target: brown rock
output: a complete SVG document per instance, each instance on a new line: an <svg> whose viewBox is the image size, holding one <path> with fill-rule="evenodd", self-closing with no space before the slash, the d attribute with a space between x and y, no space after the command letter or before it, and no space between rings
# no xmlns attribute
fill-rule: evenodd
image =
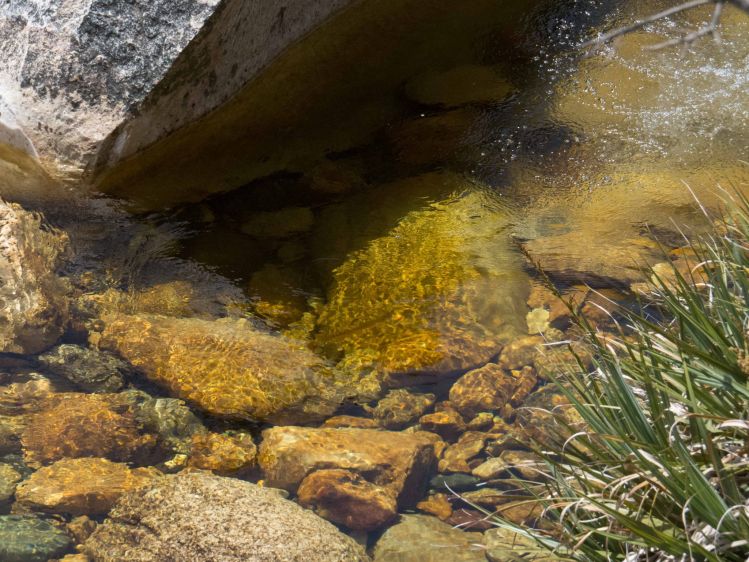
<svg viewBox="0 0 749 562"><path fill-rule="evenodd" d="M450 391L450 401L463 415L472 416L485 411L496 411L508 404L515 406L532 390L536 383L536 378L532 368L519 371L508 371L496 364L488 364L483 367L470 371L461 377L453 386Z"/></svg>
<svg viewBox="0 0 749 562"><path fill-rule="evenodd" d="M0 455L12 453L20 452L21 448L20 440L26 424L25 417L17 416L10 417L8 416L0 416Z"/></svg>
<svg viewBox="0 0 749 562"><path fill-rule="evenodd" d="M339 415L328 419L324 422L322 427L329 428L338 428L343 427L365 429L376 429L380 428L379 423L375 420L368 418L344 415Z"/></svg>
<svg viewBox="0 0 749 562"><path fill-rule="evenodd" d="M455 444L449 446L445 451L442 458L439 462L439 471L443 473L453 472L466 473L472 473L472 467L470 462L483 452L485 444L488 438L488 434L477 432L465 432ZM475 460L472 464L478 464Z"/></svg>
<svg viewBox="0 0 749 562"><path fill-rule="evenodd" d="M540 336L524 336L526 337L516 338L503 349L498 362L500 366L509 370L520 369L525 366L529 365L533 365L535 357L540 353L544 342L544 338Z"/></svg>
<svg viewBox="0 0 749 562"><path fill-rule="evenodd" d="M7 416L14 416L39 410L45 399L56 391L55 386L45 377L39 376L25 382L16 382L0 388L0 415Z"/></svg>
<svg viewBox="0 0 749 562"><path fill-rule="evenodd" d="M208 470L221 475L230 475L245 472L256 465L257 450L251 435L242 433L233 435L210 433L197 433L192 436L192 446L188 466L199 469Z"/></svg>
<svg viewBox="0 0 749 562"><path fill-rule="evenodd" d="M371 409L372 416L379 421L383 427L394 430L401 429L416 420L434 405L435 398L434 394L420 394L412 393L404 389L391 390L383 399L378 402L377 406Z"/></svg>
<svg viewBox="0 0 749 562"><path fill-rule="evenodd" d="M475 468L472 473L483 480L492 480L504 476L515 474L526 480L538 480L542 478L546 467L544 463L539 460L537 456L530 452L515 450L506 450L501 453L499 457L489 459L485 462Z"/></svg>
<svg viewBox="0 0 749 562"><path fill-rule="evenodd" d="M421 426L425 431L429 431L439 435L444 439L451 442L457 439L466 429L466 425L464 419L458 411L451 407L445 407L433 413L423 416L418 420Z"/></svg>
<svg viewBox="0 0 749 562"><path fill-rule="evenodd" d="M492 528L494 525L491 521L487 520L486 514L476 509L462 508L454 511L452 515L445 522L448 524L466 531L484 531Z"/></svg>
<svg viewBox="0 0 749 562"><path fill-rule="evenodd" d="M447 495L442 493L436 493L431 495L426 499L418 503L416 507L421 511L435 516L444 521L450 517L454 511Z"/></svg>
<svg viewBox="0 0 749 562"><path fill-rule="evenodd" d="M121 394L89 394L67 393L52 396L46 401L43 409L30 417L21 439L26 461L30 463L50 463L63 458L92 457L103 457L118 461L128 461L137 456L148 453L155 443L155 438L150 435L142 435L131 406Z"/></svg>
<svg viewBox="0 0 749 562"><path fill-rule="evenodd" d="M75 540L77 544L81 544L93 533L97 526L97 522L85 515L74 517L67 525L68 530Z"/></svg>
<svg viewBox="0 0 749 562"><path fill-rule="evenodd" d="M22 478L21 474L12 466L8 464L0 464L0 507L7 507L14 495L18 484Z"/></svg>
<svg viewBox="0 0 749 562"><path fill-rule="evenodd" d="M391 491L371 483L358 474L348 470L329 469L315 471L304 479L298 488L298 501L303 506L313 508L317 514L326 519L354 530L369 531L379 528L394 519L397 513L397 506L395 497Z"/></svg>
<svg viewBox="0 0 749 562"><path fill-rule="evenodd" d="M545 285L538 283L533 283L527 303L530 308L543 308L549 312L549 316L548 320L551 326L562 329L568 327L570 323L572 314L570 307L575 311L579 310L581 305L589 291L589 288L582 286L575 286L565 291L560 298Z"/></svg>
<svg viewBox="0 0 749 562"><path fill-rule="evenodd" d="M236 418L248 418L282 424L308 422L323 419L331 415L345 395L343 386L351 384L350 378L337 378L324 361L308 350L301 343L260 331L245 320L228 319L213 321L191 318L180 319L157 316L115 316L107 319L101 342L102 347L117 352L143 371L154 382L167 388L173 395L192 402L211 414Z"/></svg>
<svg viewBox="0 0 749 562"><path fill-rule="evenodd" d="M90 562L91 560L86 554L82 553L77 553L73 554L68 554L61 558L59 562Z"/></svg>
<svg viewBox="0 0 749 562"><path fill-rule="evenodd" d="M466 429L470 431L490 431L495 423L495 417L492 413L486 412L481 412L469 421L466 426Z"/></svg>
<svg viewBox="0 0 749 562"><path fill-rule="evenodd" d="M16 493L17 503L34 511L53 513L66 513L76 515L102 515L108 513L119 497L146 484L161 473L154 468L139 468L131 469L126 465L99 458L63 459L47 467L41 468L18 486Z"/></svg>
<svg viewBox="0 0 749 562"><path fill-rule="evenodd" d="M512 86L506 78L497 69L492 67L472 64L467 64L444 71L429 71L414 77L406 85L406 95L412 100L422 104L444 107L455 107L463 105L478 103L497 103L505 99L512 91Z"/></svg>
<svg viewBox="0 0 749 562"><path fill-rule="evenodd" d="M541 351L534 358L533 364L540 379L547 380L564 375L569 375L581 372L582 369L588 370L592 362L592 356L589 349L581 343L576 342L568 346L564 345L550 346L543 347ZM582 367L579 365L582 361Z"/></svg>
<svg viewBox="0 0 749 562"><path fill-rule="evenodd" d="M398 504L403 507L413 506L421 496L435 462L434 446L440 439L435 435L424 432L406 433L374 430L339 428L335 429L293 427L274 427L263 432L263 440L260 447L259 461L269 486L278 487L294 492L306 476L316 470L334 468L339 468L360 474L368 481L386 489L398 499Z"/></svg>

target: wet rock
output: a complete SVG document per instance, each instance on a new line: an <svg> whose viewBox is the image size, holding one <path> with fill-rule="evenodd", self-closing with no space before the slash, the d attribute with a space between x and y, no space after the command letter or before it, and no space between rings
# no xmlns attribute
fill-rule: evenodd
<svg viewBox="0 0 749 562"><path fill-rule="evenodd" d="M84 544L83 551L94 560L128 560L132 562L153 562L170 559L191 560L197 556L205 560L273 562L279 560L313 560L323 562L365 562L369 560L362 548L328 522L270 490L236 479L216 476L203 472L185 472L156 480L151 484L123 497L105 520Z"/></svg>
<svg viewBox="0 0 749 562"><path fill-rule="evenodd" d="M40 468L19 486L15 495L20 505L33 511L79 515L102 515L108 513L116 501L124 494L145 485L162 473L152 468L130 468L126 465L99 458L61 459L50 466Z"/></svg>
<svg viewBox="0 0 749 562"><path fill-rule="evenodd" d="M335 269L326 304L320 310L314 343L321 351L334 356L344 355L343 364L356 370L370 367L398 386L408 386L420 377L429 379L482 365L501 350L503 344L525 329L521 322L528 282L510 248L509 239L496 233L503 231L509 216L491 193L461 177L451 173L432 173L399 181L382 188L389 192L421 195L408 205L401 201L400 212L386 230L349 253L345 262ZM441 197L436 203L425 205L425 198Z"/></svg>
<svg viewBox="0 0 749 562"><path fill-rule="evenodd" d="M125 292L114 289L109 289L103 293L85 296L85 300L92 302L100 311L100 315L110 313L133 314L158 314L176 317L183 317L202 316L203 308L200 302L200 296L193 285L187 281L180 280L158 284L145 288Z"/></svg>
<svg viewBox="0 0 749 562"><path fill-rule="evenodd" d="M329 428L341 428L343 427L365 429L377 429L381 427L378 421L368 418L344 415L338 415L340 416L335 416L325 421L322 427Z"/></svg>
<svg viewBox="0 0 749 562"><path fill-rule="evenodd" d="M435 399L434 394L420 394L412 393L404 389L391 390L369 413L385 428L395 430L400 429L412 423L434 405Z"/></svg>
<svg viewBox="0 0 749 562"><path fill-rule="evenodd" d="M480 464L474 459L484 451L484 447L487 440L489 438L487 434L479 432L465 432L458 440L455 444L448 446L439 462L439 471L445 473L449 472L464 473L470 474L472 471L472 465Z"/></svg>
<svg viewBox="0 0 749 562"><path fill-rule="evenodd" d="M21 448L20 438L26 425L25 418L18 416L0 416L0 455L12 453L20 452Z"/></svg>
<svg viewBox="0 0 749 562"><path fill-rule="evenodd" d="M533 368L525 368L520 371L508 371L496 364L488 364L483 367L470 371L461 377L450 389L450 401L463 415L471 417L481 412L499 410L507 405L516 406L528 395L537 382Z"/></svg>
<svg viewBox="0 0 749 562"><path fill-rule="evenodd" d="M155 438L150 435L142 435L131 406L121 394L89 394L68 393L51 396L46 402L43 409L30 417L21 439L26 462L46 464L63 458L102 457L117 461L129 461L144 455L148 455L155 444Z"/></svg>
<svg viewBox="0 0 749 562"><path fill-rule="evenodd" d="M466 493L462 497L466 502L490 511L505 520L523 526L534 526L543 513L543 505L531 498L525 500L513 501L513 495L502 491L489 488L483 488L480 490ZM515 496L522 495L523 487L519 482Z"/></svg>
<svg viewBox="0 0 749 562"><path fill-rule="evenodd" d="M466 425L464 420L460 413L452 407L443 405L434 413L423 416L419 419L419 424L425 431L429 431L437 434L447 441L451 442L457 439L466 429Z"/></svg>
<svg viewBox="0 0 749 562"><path fill-rule="evenodd" d="M565 442L574 432L585 426L575 408L561 392L556 384L547 384L529 396L522 408L518 410L513 435L518 442L527 444L533 442L538 443L552 450L564 446Z"/></svg>
<svg viewBox="0 0 749 562"><path fill-rule="evenodd" d="M62 530L56 527L47 521L33 516L5 515L0 515L0 560L7 562L43 562L63 556L72 547L70 537Z"/></svg>
<svg viewBox="0 0 749 562"><path fill-rule="evenodd" d="M466 65L440 72L431 71L417 76L408 82L406 86L406 95L412 100L425 105L452 107L475 103L495 103L503 101L512 91L512 84L495 69L487 66L473 65Z"/></svg>
<svg viewBox="0 0 749 562"><path fill-rule="evenodd" d="M441 493L436 493L430 495L427 499L423 500L416 505L417 509L423 512L427 513L436 517L443 521L449 518L453 512L453 508L448 495Z"/></svg>
<svg viewBox="0 0 749 562"><path fill-rule="evenodd" d="M486 557L489 562L521 562L525 561L544 562L550 562L558 559L554 554L539 546L531 539L525 537L508 529L496 527L486 531L483 536L486 547Z"/></svg>
<svg viewBox="0 0 749 562"><path fill-rule="evenodd" d="M469 474L455 473L457 474L441 474L436 476L430 480L430 487L437 490L444 490L451 493L464 491L474 489L477 485L481 483L480 479Z"/></svg>
<svg viewBox="0 0 749 562"><path fill-rule="evenodd" d="M36 373L30 373L30 379L23 382L15 382L4 387L0 387L0 415L7 416L16 416L37 411L41 408L47 398L58 390L57 386L52 383L48 378Z"/></svg>
<svg viewBox="0 0 749 562"><path fill-rule="evenodd" d="M122 360L110 354L93 349L70 344L62 344L39 356L39 361L55 374L65 378L83 390L90 392L115 392L121 389L125 383L125 376L131 372L132 368Z"/></svg>
<svg viewBox="0 0 749 562"><path fill-rule="evenodd" d="M466 532L456 529L434 517L422 515L403 515L398 523L387 530L378 541L374 550L374 562L446 562L486 562L481 534Z"/></svg>
<svg viewBox="0 0 749 562"><path fill-rule="evenodd" d="M285 238L308 231L312 228L314 221L314 216L311 210L305 207L289 207L278 211L255 213L246 219L241 226L242 233L258 238Z"/></svg>
<svg viewBox="0 0 749 562"><path fill-rule="evenodd" d="M385 488L397 498L400 507L413 506L421 496L435 463L435 445L439 439L436 435L423 432L409 433L360 429L320 429L296 427L276 427L264 431L260 449L259 462L269 485L294 492L305 477L315 470L335 468L351 471L361 475L369 482Z"/></svg>
<svg viewBox="0 0 749 562"><path fill-rule="evenodd" d="M150 380L168 389L173 395L193 403L211 414L233 418L251 419L281 424L309 422L330 417L354 383L348 378L340 378L319 358L297 342L260 331L244 320L227 319L215 321L171 318L156 316L116 316L107 319L100 346L118 353L144 372Z"/></svg>
<svg viewBox="0 0 749 562"><path fill-rule="evenodd" d="M466 424L466 429L470 431L489 431L495 426L495 416L489 412L480 412Z"/></svg>
<svg viewBox="0 0 749 562"><path fill-rule="evenodd" d="M483 480L492 480L504 476L515 474L524 479L532 481L542 479L546 466L535 454L528 452L516 450L506 450L501 453L499 457L490 459L478 466L473 470L472 474Z"/></svg>
<svg viewBox="0 0 749 562"><path fill-rule="evenodd" d="M539 353L535 355L533 364L540 379L545 380L549 380L587 371L590 367L592 362L592 356L589 348L581 342L574 342L569 345L545 346L541 348Z"/></svg>
<svg viewBox="0 0 749 562"><path fill-rule="evenodd" d="M548 322L552 326L563 330L569 326L571 319L572 311L578 311L589 290L586 286L578 286L564 291L561 299L545 285L538 283L533 283L527 302L528 306L533 309L543 308L549 312Z"/></svg>
<svg viewBox="0 0 749 562"><path fill-rule="evenodd" d="M97 522L87 516L83 515L71 519L67 526L68 531L75 540L76 544L82 544L93 532L97 526Z"/></svg>
<svg viewBox="0 0 749 562"><path fill-rule="evenodd" d="M465 531L477 531L482 532L493 527L493 523L487 520L485 513L477 509L462 507L464 508L455 509L450 517L444 522L455 528Z"/></svg>
<svg viewBox="0 0 749 562"><path fill-rule="evenodd" d="M397 505L395 496L392 491L371 483L358 474L348 470L331 469L314 471L300 483L297 495L300 504L313 509L319 515L324 518L353 530L370 531L381 527L394 519L397 513Z"/></svg>
<svg viewBox="0 0 749 562"><path fill-rule="evenodd" d="M529 365L533 365L537 355L542 352L542 347L545 342L544 338L537 335L517 338L504 347L498 361L499 365L504 368L510 370L520 369Z"/></svg>
<svg viewBox="0 0 749 562"><path fill-rule="evenodd" d="M135 390L129 390L121 394L132 407L137 423L142 425L144 431L157 437L160 448L169 454L186 454L190 452L192 439L195 434L208 432L202 423L183 400L171 398L159 398L153 397L144 392Z"/></svg>
<svg viewBox="0 0 749 562"><path fill-rule="evenodd" d="M236 475L247 471L256 465L257 450L251 435L243 433L230 434L204 433L193 434L191 452L188 466L199 469L208 470L221 475Z"/></svg>
<svg viewBox="0 0 749 562"><path fill-rule="evenodd" d="M0 509L7 507L14 496L17 485L22 479L22 475L12 466L8 464L0 464Z"/></svg>
<svg viewBox="0 0 749 562"><path fill-rule="evenodd" d="M327 194L338 195L364 187L365 183L358 170L353 166L348 163L337 160L323 160L309 172L310 188L314 191Z"/></svg>
<svg viewBox="0 0 749 562"><path fill-rule="evenodd" d="M63 333L68 317L67 286L56 272L67 246L67 236L44 226L40 217L24 210L18 205L0 202L0 300L0 352L30 354L37 353L53 345Z"/></svg>
<svg viewBox="0 0 749 562"><path fill-rule="evenodd" d="M280 268L272 264L266 264L263 268L252 275L248 287L248 292L253 301L253 308L257 314L271 322L274 326L285 327L299 320L307 309L307 301L305 293L300 289L303 285L302 276L289 268Z"/></svg>
<svg viewBox="0 0 749 562"><path fill-rule="evenodd" d="M82 553L77 553L73 554L69 554L60 559L60 562L91 562L91 559L86 555Z"/></svg>

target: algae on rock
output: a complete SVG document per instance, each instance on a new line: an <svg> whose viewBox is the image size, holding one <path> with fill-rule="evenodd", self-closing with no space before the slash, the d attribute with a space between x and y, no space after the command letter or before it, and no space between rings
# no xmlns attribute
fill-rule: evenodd
<svg viewBox="0 0 749 562"><path fill-rule="evenodd" d="M350 254L334 272L327 303L320 310L314 344L328 354L345 354L344 364L352 368L370 367L389 375L417 373L442 374L481 365L498 352L506 341L523 331L524 303L529 284L508 237L509 212L489 191L455 174L435 173L396 182L397 191L414 190L412 201L401 202L402 214L383 215L381 223L387 230Z"/></svg>

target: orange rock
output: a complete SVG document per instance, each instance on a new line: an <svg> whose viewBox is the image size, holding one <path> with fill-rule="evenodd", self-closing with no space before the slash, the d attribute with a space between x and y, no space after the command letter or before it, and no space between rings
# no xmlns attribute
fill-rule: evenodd
<svg viewBox="0 0 749 562"><path fill-rule="evenodd" d="M47 464L63 458L92 457L103 457L118 461L128 461L141 454L147 453L155 444L155 438L150 435L141 435L132 408L120 394L90 394L67 393L50 396L41 411L31 416L21 438L26 462Z"/></svg>
<svg viewBox="0 0 749 562"><path fill-rule="evenodd" d="M508 404L515 406L536 386L536 377L532 368L525 368L520 371L508 371L496 364L488 364L483 367L470 371L461 377L453 386L450 391L450 401L458 411L467 416L474 416L481 412L499 410Z"/></svg>
<svg viewBox="0 0 749 562"><path fill-rule="evenodd" d="M358 473L371 483L385 488L397 499L400 506L411 507L420 499L435 463L435 446L441 442L438 436L425 432L408 433L379 430L344 428L309 428L288 426L271 428L263 432L263 440L260 447L259 462L269 486L283 488L293 493L305 477L316 470L338 468Z"/></svg>
<svg viewBox="0 0 749 562"><path fill-rule="evenodd" d="M47 467L41 468L19 485L16 491L17 502L22 506L32 510L50 513L66 513L76 515L102 515L108 513L119 497L148 483L161 473L153 468L130 468L126 465L99 458L63 459Z"/></svg>
<svg viewBox="0 0 749 562"><path fill-rule="evenodd" d="M368 429L376 429L380 428L379 423L375 420L368 418L344 415L339 415L328 419L324 422L322 427L331 428L347 427L351 428Z"/></svg>
<svg viewBox="0 0 749 562"><path fill-rule="evenodd" d="M397 503L392 491L371 483L352 471L339 469L317 470L303 480L298 490L298 501L303 506L313 508L321 517L354 530L370 531L381 527L394 519L397 514Z"/></svg>
<svg viewBox="0 0 749 562"><path fill-rule="evenodd" d="M193 435L191 453L188 466L199 469L208 470L221 475L229 475L243 472L255 466L257 453L257 449L251 436L247 434L230 435L211 433L199 433Z"/></svg>
<svg viewBox="0 0 749 562"><path fill-rule="evenodd" d="M439 462L439 471L443 473L457 472L460 473L472 473L472 467L469 461L475 461L471 464L477 465L476 457L482 453L486 442L489 437L486 433L476 432L466 432L459 438L458 442L448 447L445 451L442 458Z"/></svg>
<svg viewBox="0 0 749 562"><path fill-rule="evenodd" d="M97 526L97 522L85 515L74 517L67 525L68 530L75 540L77 544L81 544L93 533Z"/></svg>
<svg viewBox="0 0 749 562"><path fill-rule="evenodd" d="M432 494L425 500L418 503L416 507L421 511L435 516L444 521L450 517L453 512L453 508L446 494L440 493Z"/></svg>
<svg viewBox="0 0 749 562"><path fill-rule="evenodd" d="M464 419L458 411L451 407L443 407L438 411L421 417L418 421L423 429L437 434L447 441L455 441L466 429L466 425Z"/></svg>
<svg viewBox="0 0 749 562"><path fill-rule="evenodd" d="M412 423L434 405L435 399L434 394L422 394L412 393L404 389L392 390L382 399L378 402L377 406L371 409L371 414L379 421L382 426L388 429L400 429Z"/></svg>
<svg viewBox="0 0 749 562"><path fill-rule="evenodd" d="M521 368L528 365L533 365L536 356L541 352L544 338L540 336L523 336L525 337L516 338L503 349L498 362L501 367L511 370Z"/></svg>

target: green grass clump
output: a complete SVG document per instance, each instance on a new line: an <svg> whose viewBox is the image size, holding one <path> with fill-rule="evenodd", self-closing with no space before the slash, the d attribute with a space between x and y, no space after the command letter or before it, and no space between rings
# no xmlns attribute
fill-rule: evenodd
<svg viewBox="0 0 749 562"><path fill-rule="evenodd" d="M570 438L557 450L536 446L548 469L548 478L542 485L528 488L545 508L546 524L540 529L527 529L496 519L497 525L515 529L564 557L587 561L608 560L646 561L681 560L744 561L749 557L749 304L749 203L740 197L724 220L716 221L713 233L692 243L694 267L654 272L652 293L637 313L627 313L617 338L598 338L583 318L578 319L595 351L594 372L566 376L557 381L585 423L569 430Z"/></svg>

